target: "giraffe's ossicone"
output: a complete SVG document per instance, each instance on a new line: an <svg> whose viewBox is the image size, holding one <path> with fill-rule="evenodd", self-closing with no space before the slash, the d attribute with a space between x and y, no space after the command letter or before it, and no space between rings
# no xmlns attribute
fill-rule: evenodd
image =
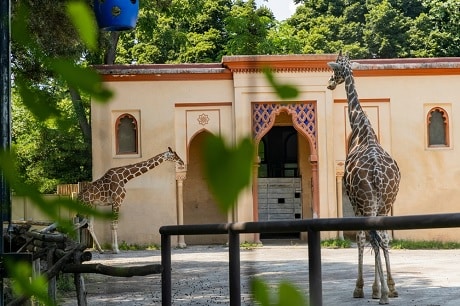
<svg viewBox="0 0 460 306"><path fill-rule="evenodd" d="M351 129L348 144L343 181L346 192L353 207L355 215L368 217L385 216L390 213L398 192L401 175L396 161L381 146L368 118L361 106L358 98L351 66L348 56L343 56L340 52L335 62L328 63L334 72L328 83L328 89L334 90L340 83L345 83L348 106L348 113ZM376 272L372 297L380 299L379 304L389 304L388 297L394 297L398 296L391 273L388 249L390 238L386 231L378 231L374 230L369 232L370 242L375 254L375 264ZM365 232L361 231L357 233L358 255L358 276L354 293L354 297L364 297L363 262L363 251L366 240ZM380 253L381 249L385 259L387 276L385 281Z"/></svg>

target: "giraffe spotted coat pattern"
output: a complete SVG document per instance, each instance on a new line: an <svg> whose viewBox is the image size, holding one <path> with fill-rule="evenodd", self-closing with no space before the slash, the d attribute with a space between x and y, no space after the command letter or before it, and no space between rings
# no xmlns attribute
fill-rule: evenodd
<svg viewBox="0 0 460 306"><path fill-rule="evenodd" d="M351 66L348 56L344 56L340 53L336 61L327 64L333 69L333 74L329 80L328 89L334 90L338 84L344 83L348 102L348 113L352 132L349 138L347 157L345 162L344 181L345 190L353 207L355 215L368 217L385 216L390 213L399 189L400 173L397 163L381 146L368 118L362 108L358 98ZM370 242L375 254L375 278L372 288L372 297L378 299L380 304L389 304L389 297L397 297L398 293L395 288L395 283L392 277L388 249L390 240L386 231L378 231L374 230L369 232ZM358 255L358 276L353 296L357 298L364 298L363 261L363 251L366 240L365 232L361 231L357 233ZM381 249L385 259L387 276L385 280L380 253Z"/></svg>
<svg viewBox="0 0 460 306"><path fill-rule="evenodd" d="M86 205L93 207L96 206L111 206L113 215L112 226L112 248L113 252L118 253L119 251L117 237L117 232L119 213L122 203L126 195L126 191L125 184L132 179L141 175L163 163L165 161L170 161L174 162L180 167L185 166L182 160L170 147L168 150L149 159L138 163L109 169L101 178L91 183L78 194L78 200ZM94 230L92 217L89 218L88 229L93 239L97 249L102 253L102 249L96 237Z"/></svg>

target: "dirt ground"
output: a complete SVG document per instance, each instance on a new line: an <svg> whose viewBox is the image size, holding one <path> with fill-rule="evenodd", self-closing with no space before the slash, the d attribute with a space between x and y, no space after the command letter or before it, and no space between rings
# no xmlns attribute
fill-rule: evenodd
<svg viewBox="0 0 460 306"><path fill-rule="evenodd" d="M393 275L400 296L390 300L390 304L411 306L460 305L460 250L391 250L391 258ZM228 248L224 246L190 246L185 249L174 249L172 253L172 275L173 305L229 305L228 276ZM305 244L294 241L265 242L263 247L241 251L241 279L242 305L252 305L248 284L251 276L256 275L261 277L274 287L282 280L292 281L308 295L308 250ZM357 249L322 249L323 305L378 305L378 300L370 299L374 268L374 257L370 249L365 251L364 265L365 283L365 299L356 299L352 298L357 270ZM85 276L89 305L161 305L161 275L153 275L144 277L118 278L92 274ZM102 254L94 253L92 263L100 262L108 265L121 266L161 263L160 251L125 251L118 254ZM77 305L74 292L70 292L60 300L59 305L68 306Z"/></svg>

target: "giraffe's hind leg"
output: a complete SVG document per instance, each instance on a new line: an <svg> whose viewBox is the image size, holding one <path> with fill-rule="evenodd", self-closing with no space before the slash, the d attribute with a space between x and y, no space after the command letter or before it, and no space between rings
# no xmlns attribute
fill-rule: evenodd
<svg viewBox="0 0 460 306"><path fill-rule="evenodd" d="M372 290L377 289L373 293L372 298L380 298L379 304L389 304L389 289L384 275L380 253L380 248L383 248L381 232L375 231L370 231L370 241L373 249L375 253L375 264L376 276L375 283ZM380 286L378 286L377 274L380 281ZM377 288L380 287L380 290Z"/></svg>
<svg viewBox="0 0 460 306"><path fill-rule="evenodd" d="M395 282L392 277L391 270L389 254L389 245L390 239L386 230L381 232L383 245L382 247L385 260L387 275L387 282L389 289L389 297L391 298L398 297L399 295L395 287Z"/></svg>
<svg viewBox="0 0 460 306"><path fill-rule="evenodd" d="M359 232L358 232L356 237L358 248L358 275L355 289L353 293L353 297L356 298L363 298L364 296L363 285L364 287L363 272L363 255L364 247L366 240L365 232L361 231Z"/></svg>

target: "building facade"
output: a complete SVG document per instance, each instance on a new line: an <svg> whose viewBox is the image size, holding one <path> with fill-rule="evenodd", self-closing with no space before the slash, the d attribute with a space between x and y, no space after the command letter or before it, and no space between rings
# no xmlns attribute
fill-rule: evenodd
<svg viewBox="0 0 460 306"><path fill-rule="evenodd" d="M105 83L114 93L113 99L106 105L92 101L93 165L93 178L97 179L110 168L134 163L147 159L172 147L186 163L186 169L176 169L173 163L163 164L128 183L126 197L120 211L119 240L129 243L160 243L158 230L162 225L236 222L337 217L354 215L342 187L342 178L349 128L345 90L342 85L332 92L326 88L331 72L326 63L336 59L336 55L282 55L277 56L226 56L221 63L209 64L146 65L116 65L96 67L101 74ZM459 149L455 146L460 136L455 118L460 118L460 58L356 60L353 65L356 87L363 107L370 119L382 145L398 162L402 176L401 186L392 215L406 215L455 212L460 210L455 200L459 196L460 168ZM203 139L209 133L220 135L231 145L250 135L259 151L254 163L252 184L240 194L236 208L225 216L220 213L208 189L201 169L200 150ZM455 241L460 230L424 230L394 231L394 237L404 239ZM281 100L262 72L265 67L271 68L278 82L293 85L299 90L299 96L290 100ZM178 244L213 243L226 243L226 236L178 237ZM110 241L110 223L98 220L95 229L102 241ZM337 237L338 232L324 232L322 238ZM258 240L258 236L248 235L243 240Z"/></svg>

